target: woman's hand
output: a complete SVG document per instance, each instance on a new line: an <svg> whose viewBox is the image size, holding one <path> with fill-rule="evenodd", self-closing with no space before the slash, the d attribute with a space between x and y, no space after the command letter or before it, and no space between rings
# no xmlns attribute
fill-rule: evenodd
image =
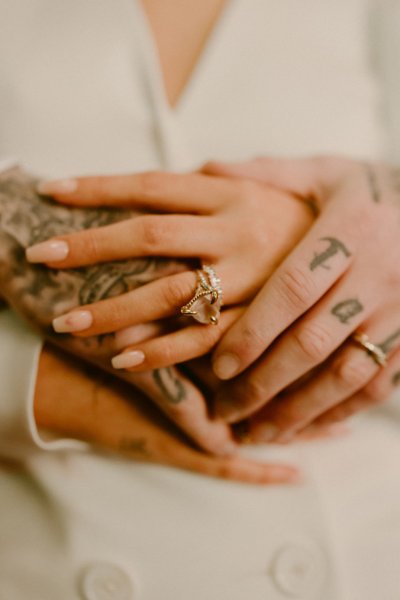
<svg viewBox="0 0 400 600"><path fill-rule="evenodd" d="M312 213L306 205L289 194L272 189L261 183L210 176L198 173L179 175L164 173L146 173L128 176L87 178L42 184L41 191L51 195L60 202L79 207L108 206L143 208L175 214L148 214L108 226L68 235L62 235L29 249L27 255L31 262L44 262L51 267L62 269L131 257L158 256L197 258L212 264L222 281L225 309L217 326L198 325L191 321L188 327L155 337L144 344L133 345L113 363L115 367L137 371L163 367L188 360L209 352L223 334L239 317L243 309L230 307L251 299L293 246L303 235L312 221ZM136 324L178 315L181 307L193 297L196 286L196 273L187 271L154 282L118 297L82 307L55 320L55 330L84 337L116 331Z"/></svg>
<svg viewBox="0 0 400 600"><path fill-rule="evenodd" d="M100 448L140 461L158 463L192 471L205 475L253 484L294 483L297 479L296 469L280 464L268 465L240 457L212 457L190 446L177 430L152 407L144 397L130 387L112 382L110 377L86 366L46 345L40 358L34 408L36 421L39 427L60 435L65 435L88 442ZM60 388L64 392L60 402Z"/></svg>
<svg viewBox="0 0 400 600"><path fill-rule="evenodd" d="M95 336L88 338L55 335L50 323L54 317L83 303L110 297L138 287L150 281L186 270L184 261L153 258L141 258L66 271L54 271L42 265L31 265L24 260L25 248L50 236L114 222L132 215L123 210L66 208L39 196L36 192L37 181L18 168L0 174L0 292L12 308L48 339L85 361L93 363L106 370L111 370L111 357L130 344L141 343L159 333L160 329L157 323L149 323L130 328L117 335ZM170 367L138 373L131 373L119 370L113 373L133 385L131 394L136 394L137 387L190 437L202 449L220 455L231 453L237 448L230 427L221 420L211 419L205 395L185 374L175 367Z"/></svg>
<svg viewBox="0 0 400 600"><path fill-rule="evenodd" d="M252 438L266 441L286 441L313 421L324 423L341 419L365 407L383 401L399 379L400 361L400 172L381 165L368 165L331 157L297 161L261 159L240 165L208 165L209 172L235 177L249 177L287 191L313 203L320 214L308 233L273 274L247 310L223 338L213 356L214 371L222 379L236 378L219 393L217 412L231 423L252 415ZM354 332L366 333L379 353L387 355L388 367L382 369L371 354L352 339ZM278 396L288 385L316 368L315 372L299 386Z"/></svg>

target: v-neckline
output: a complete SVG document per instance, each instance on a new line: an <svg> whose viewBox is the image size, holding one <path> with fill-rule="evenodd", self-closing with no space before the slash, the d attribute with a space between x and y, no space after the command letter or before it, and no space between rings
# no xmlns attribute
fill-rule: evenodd
<svg viewBox="0 0 400 600"><path fill-rule="evenodd" d="M140 13L143 27L143 41L147 47L147 51L151 53L147 66L152 69L152 79L163 106L163 112L168 113L170 117L176 117L184 111L189 97L193 95L198 80L203 72L204 72L225 27L226 22L236 0L226 0L217 19L214 23L206 39L201 52L196 61L176 101L173 105L169 102L164 82L163 74L156 41L153 34L148 18L140 0L136 0L137 9Z"/></svg>

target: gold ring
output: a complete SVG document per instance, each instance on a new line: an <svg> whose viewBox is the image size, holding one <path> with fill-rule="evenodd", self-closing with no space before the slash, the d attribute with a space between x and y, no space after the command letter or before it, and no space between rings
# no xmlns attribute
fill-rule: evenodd
<svg viewBox="0 0 400 600"><path fill-rule="evenodd" d="M353 341L365 350L369 356L373 359L376 364L381 367L387 367L387 356L381 347L372 343L369 339L368 335L364 333L355 333L352 337Z"/></svg>
<svg viewBox="0 0 400 600"><path fill-rule="evenodd" d="M218 324L221 309L223 302L223 294L221 286L221 282L214 269L211 265L202 264L202 268L196 271L198 280L195 293L191 300L180 309L181 314L192 317L197 321L203 324Z"/></svg>

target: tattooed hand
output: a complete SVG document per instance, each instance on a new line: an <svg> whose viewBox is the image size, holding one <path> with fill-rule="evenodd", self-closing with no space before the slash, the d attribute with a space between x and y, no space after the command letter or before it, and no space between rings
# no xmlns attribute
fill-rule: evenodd
<svg viewBox="0 0 400 600"><path fill-rule="evenodd" d="M47 338L70 352L109 370L111 356L121 349L121 342L129 344L129 339L144 339L153 333L156 326L149 324L145 327L126 332L122 337L111 335L78 339L67 335L55 337L51 324L53 318L84 303L104 299L139 287L144 284L187 268L184 263L172 260L152 258L143 258L67 271L54 271L42 266L28 264L25 259L25 247L49 237L91 227L113 223L138 213L127 213L121 210L99 209L69 209L59 206L36 193L36 180L19 170L14 169L0 175L0 292L9 304ZM201 447L214 453L226 453L234 448L229 428L224 423L209 419L206 402L200 390L174 367L140 374L120 373L120 377L133 384L147 395Z"/></svg>
<svg viewBox="0 0 400 600"><path fill-rule="evenodd" d="M145 398L137 392L132 396L132 386L117 382L114 377L99 371L45 344L40 358L34 404L36 421L39 426L60 435L88 442L92 445L140 462L153 462L185 469L206 475L255 484L266 484L287 481L290 472L293 480L296 472L287 468L272 468L264 464L238 456L211 456L188 444L183 435ZM60 388L63 389L62 406L60 411Z"/></svg>
<svg viewBox="0 0 400 600"><path fill-rule="evenodd" d="M339 158L318 158L306 160L261 159L237 165L210 164L207 172L237 178L250 178L287 191L310 203L319 215L307 234L277 269L245 313L228 331L213 354L214 371L222 379L236 378L222 388L218 398L218 413L231 423L250 416L250 434L255 441L287 441L311 423L327 423L340 420L364 408L385 400L399 379L400 355L400 171L380 165L367 165ZM387 356L388 366L382 370L370 350L356 343L351 337L356 331L364 333Z"/></svg>

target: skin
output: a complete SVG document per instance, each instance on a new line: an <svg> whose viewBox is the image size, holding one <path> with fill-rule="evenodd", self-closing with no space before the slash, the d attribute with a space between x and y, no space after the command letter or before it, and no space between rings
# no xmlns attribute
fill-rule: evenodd
<svg viewBox="0 0 400 600"><path fill-rule="evenodd" d="M159 259L142 259L64 272L54 272L45 267L28 265L24 257L24 249L32 242L40 241L49 234L104 224L130 215L122 211L67 209L57 206L36 193L37 180L16 169L0 175L0 289L8 304L12 307L52 343L82 359L106 370L110 370L110 359L127 336L101 336L82 339L55 335L50 325L52 320L59 312L77 305L88 297L97 298L115 294L140 286L163 275L182 270L182 262ZM39 425L82 437L116 451L132 456L134 445L138 453L137 436L130 435L130 425L122 427L123 423L134 425L133 431L142 430L143 418L138 419L133 403L144 398L140 391L155 404L199 446L211 453L224 455L232 452L233 439L231 429L221 421L210 419L205 397L189 378L175 368L140 374L120 373L120 377L131 385L122 393L111 391L101 392L102 385L108 386L108 380L87 378L87 371L74 376L71 370L62 366L59 356L46 349L42 357L35 405ZM146 448L146 459L252 483L273 483L295 481L296 469L282 465L267 465L244 460L238 456L215 458L203 456L189 444L190 451L183 449L181 440L178 452L176 440L156 422L145 420L151 439L141 434L140 441ZM111 404L115 403L115 422L107 418L98 432L99 422L95 418L98 394L107 398L108 413L112 413ZM141 328L128 332L128 336L145 339L157 326L149 324L150 329ZM60 402L60 389L63 389L64 402ZM82 418L77 432L76 418ZM82 406L75 406L80 399L84 402ZM79 394L80 381L84 390Z"/></svg>
<svg viewBox="0 0 400 600"><path fill-rule="evenodd" d="M136 461L161 464L191 471L204 475L235 481L262 485L281 482L283 473L278 466L265 469L265 465L240 457L217 457L206 454L187 442L185 437L137 391L133 393L132 387L116 380L107 374L97 370L46 344L40 358L34 406L36 421L42 428L88 442L94 446ZM63 390L62 402L60 402L60 385ZM293 469L292 476L294 482L296 477Z"/></svg>
<svg viewBox="0 0 400 600"><path fill-rule="evenodd" d="M336 421L343 414L352 414L389 396L391 369L399 365L398 341L399 271L400 250L398 233L400 201L399 172L381 165L366 165L334 157L295 161L262 159L243 165L207 165L204 170L207 174L230 176L242 191L249 179L290 193L294 197L317 208L319 214L314 224L289 255L269 271L262 262L262 245L268 246L268 235L261 236L261 245L256 249L250 243L255 237L250 221L257 225L262 222L260 206L254 205L255 190L241 199L251 217L244 228L236 230L232 238L238 240L238 254L224 247L223 242L229 239L230 214L225 213L222 194L217 205L212 193L202 194L193 178L152 174L150 182L133 176L121 179L79 179L74 193L60 193L56 183L50 183L50 189L59 201L84 206L98 202L113 205L148 206L166 211L182 212L185 197L185 210L217 218L223 240L210 245L210 219L203 237L201 221L191 223L200 232L196 240L185 226L187 215L173 217L172 234L168 231L171 216L158 217L154 239L163 254L193 254L214 258L226 292L224 298L227 305L250 299L247 276L262 274L267 281L248 308L235 318L228 332L213 330L213 345L222 334L222 339L214 355L214 369L221 379L235 378L232 383L221 387L217 395L217 413L232 424L250 417L252 439L259 441L287 441L312 423ZM166 355L170 363L195 357L201 345L209 350L206 327L200 345L192 328L130 348L145 353L145 361L134 369L157 367ZM124 255L151 253L146 245L123 244L117 231L94 231L97 259L108 260L113 236ZM348 339L356 330L361 330L388 351L389 366L383 375L370 355ZM92 326L80 336L110 328L111 303L89 307L94 317ZM64 268L94 260L89 251L82 259L82 235L65 238L71 249ZM148 302L160 292L160 300L171 287L166 278L148 290ZM124 310L125 322L117 321L118 326L127 326L133 316ZM159 318L170 314L164 302L162 310L151 317ZM230 200L229 211L239 211L240 201ZM227 358L231 372L222 372L221 358ZM133 319L146 317L136 304ZM243 232L250 230L249 243L244 241ZM240 261L247 250L246 268ZM287 391L297 380L303 383ZM248 264L257 264L258 269L250 270ZM303 378L316 369L314 377ZM383 256L387 259L383 269L381 260ZM387 347L388 339L395 342Z"/></svg>

